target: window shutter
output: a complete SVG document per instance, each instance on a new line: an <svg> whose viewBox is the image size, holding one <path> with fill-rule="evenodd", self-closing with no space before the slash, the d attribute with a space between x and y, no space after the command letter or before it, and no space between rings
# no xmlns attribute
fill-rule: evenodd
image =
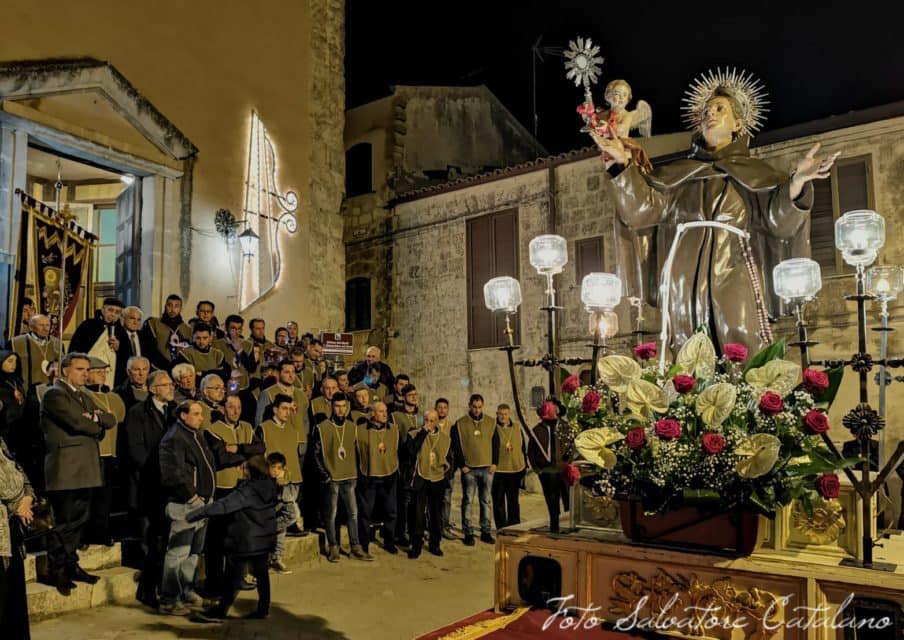
<svg viewBox="0 0 904 640"><path fill-rule="evenodd" d="M579 287L585 275L591 273L604 271L604 258L603 245L604 239L602 235L594 237L577 240L575 244L575 254L576 282Z"/></svg>
<svg viewBox="0 0 904 640"><path fill-rule="evenodd" d="M358 277L346 281L346 331L358 331L371 329L371 301L370 278Z"/></svg>
<svg viewBox="0 0 904 640"><path fill-rule="evenodd" d="M504 318L494 316L484 305L483 286L489 279L499 276L518 276L518 255L517 210L509 210L469 219L466 225L468 309L469 348L482 348L506 345ZM516 316L513 320L516 343L520 340Z"/></svg>
<svg viewBox="0 0 904 640"><path fill-rule="evenodd" d="M811 211L810 237L811 251L811 258L821 266L823 275L832 275L836 273L836 259L834 241L834 216L832 198L832 185L830 180L812 180L814 191L814 202Z"/></svg>

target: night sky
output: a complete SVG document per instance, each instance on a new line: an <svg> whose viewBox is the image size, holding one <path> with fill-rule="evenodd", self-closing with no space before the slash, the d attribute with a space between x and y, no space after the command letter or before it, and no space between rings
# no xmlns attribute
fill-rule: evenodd
<svg viewBox="0 0 904 640"><path fill-rule="evenodd" d="M771 103L765 131L904 99L904 26L895 2L740 2L669 2L533 1L385 2L369 0L347 0L346 51L347 107L353 107L390 94L392 84L464 85L485 83L526 127L532 131L531 47L541 34L542 46L566 48L568 41L582 34L601 44L605 59L601 84L620 76L630 82L635 98L645 98L653 107L653 134L681 130L680 100L687 85L698 74L717 65L742 67L755 73L766 85ZM587 145L574 109L583 93L564 77L563 58L549 55L537 65L537 105L540 141L552 154ZM602 105L601 89L596 100Z"/></svg>

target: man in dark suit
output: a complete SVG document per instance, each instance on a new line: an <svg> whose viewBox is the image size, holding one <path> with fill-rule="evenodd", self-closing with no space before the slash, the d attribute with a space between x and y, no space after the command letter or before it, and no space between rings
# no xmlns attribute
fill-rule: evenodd
<svg viewBox="0 0 904 640"><path fill-rule="evenodd" d="M137 600L155 609L159 605L157 591L161 581L167 529L163 513L164 507L160 475L159 454L159 444L175 416L174 383L166 371L155 370L148 378L149 397L144 401L136 404L129 410L124 424L121 450L128 469L128 490L130 518L133 526L141 537L144 548L145 558L138 585Z"/></svg>
<svg viewBox="0 0 904 640"><path fill-rule="evenodd" d="M150 362L147 357L139 356L132 356L127 362L126 370L128 378L113 390L118 394L124 402L127 412L135 405L146 400L149 396L147 383L150 367Z"/></svg>
<svg viewBox="0 0 904 640"><path fill-rule="evenodd" d="M74 581L95 584L99 578L85 572L78 564L77 550L81 540L82 532L90 518L91 490L103 484L103 470L98 443L109 429L116 425L116 417L98 408L88 394L81 390L88 380L89 358L85 353L71 352L63 356L60 377L44 396L41 408L41 426L46 440L45 473L46 488L57 520L52 535L48 537L47 551L51 584L67 597L75 586Z"/></svg>

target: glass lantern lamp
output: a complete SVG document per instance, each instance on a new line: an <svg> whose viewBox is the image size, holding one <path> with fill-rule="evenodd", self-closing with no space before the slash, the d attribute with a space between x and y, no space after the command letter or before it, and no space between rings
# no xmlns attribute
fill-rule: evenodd
<svg viewBox="0 0 904 640"><path fill-rule="evenodd" d="M885 225L884 218L873 210L854 210L846 213L835 222L835 244L846 263L860 269L873 263L885 241Z"/></svg>
<svg viewBox="0 0 904 640"><path fill-rule="evenodd" d="M238 235L243 256L250 261L256 252L260 238L256 232L248 226Z"/></svg>
<svg viewBox="0 0 904 640"><path fill-rule="evenodd" d="M788 303L797 304L805 303L814 299L822 287L821 270L818 263L808 258L795 258L782 261L773 268L773 287L776 294Z"/></svg>
<svg viewBox="0 0 904 640"><path fill-rule="evenodd" d="M508 314L514 314L522 303L522 294L520 284L515 278L508 276L502 276L490 279L484 286L484 297L486 308L493 312L502 312Z"/></svg>
<svg viewBox="0 0 904 640"><path fill-rule="evenodd" d="M622 285L619 277L609 273L590 273L583 277L581 292L581 300L588 312L614 309L620 301L622 296Z"/></svg>
<svg viewBox="0 0 904 640"><path fill-rule="evenodd" d="M540 275L550 276L561 273L568 260L567 253L567 241L563 236L547 234L538 236L531 240L529 247L529 259L531 264Z"/></svg>
<svg viewBox="0 0 904 640"><path fill-rule="evenodd" d="M881 301L886 302L896 299L899 294L904 290L904 269L900 266L876 266L871 268L867 271L866 280L867 292L872 296Z"/></svg>

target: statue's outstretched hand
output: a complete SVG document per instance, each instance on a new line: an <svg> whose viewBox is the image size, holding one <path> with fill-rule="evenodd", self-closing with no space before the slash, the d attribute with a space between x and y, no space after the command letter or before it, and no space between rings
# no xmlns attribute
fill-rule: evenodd
<svg viewBox="0 0 904 640"><path fill-rule="evenodd" d="M607 158L606 163L607 169L613 164L619 164L624 165L628 163L629 155L620 139L616 138L606 138L594 132L590 132L591 136L599 148Z"/></svg>
<svg viewBox="0 0 904 640"><path fill-rule="evenodd" d="M791 183L791 195L792 199L796 199L800 194L805 184L810 181L816 179L824 179L830 176L832 165L841 152L837 152L829 156L816 156L821 144L817 142L797 164Z"/></svg>

